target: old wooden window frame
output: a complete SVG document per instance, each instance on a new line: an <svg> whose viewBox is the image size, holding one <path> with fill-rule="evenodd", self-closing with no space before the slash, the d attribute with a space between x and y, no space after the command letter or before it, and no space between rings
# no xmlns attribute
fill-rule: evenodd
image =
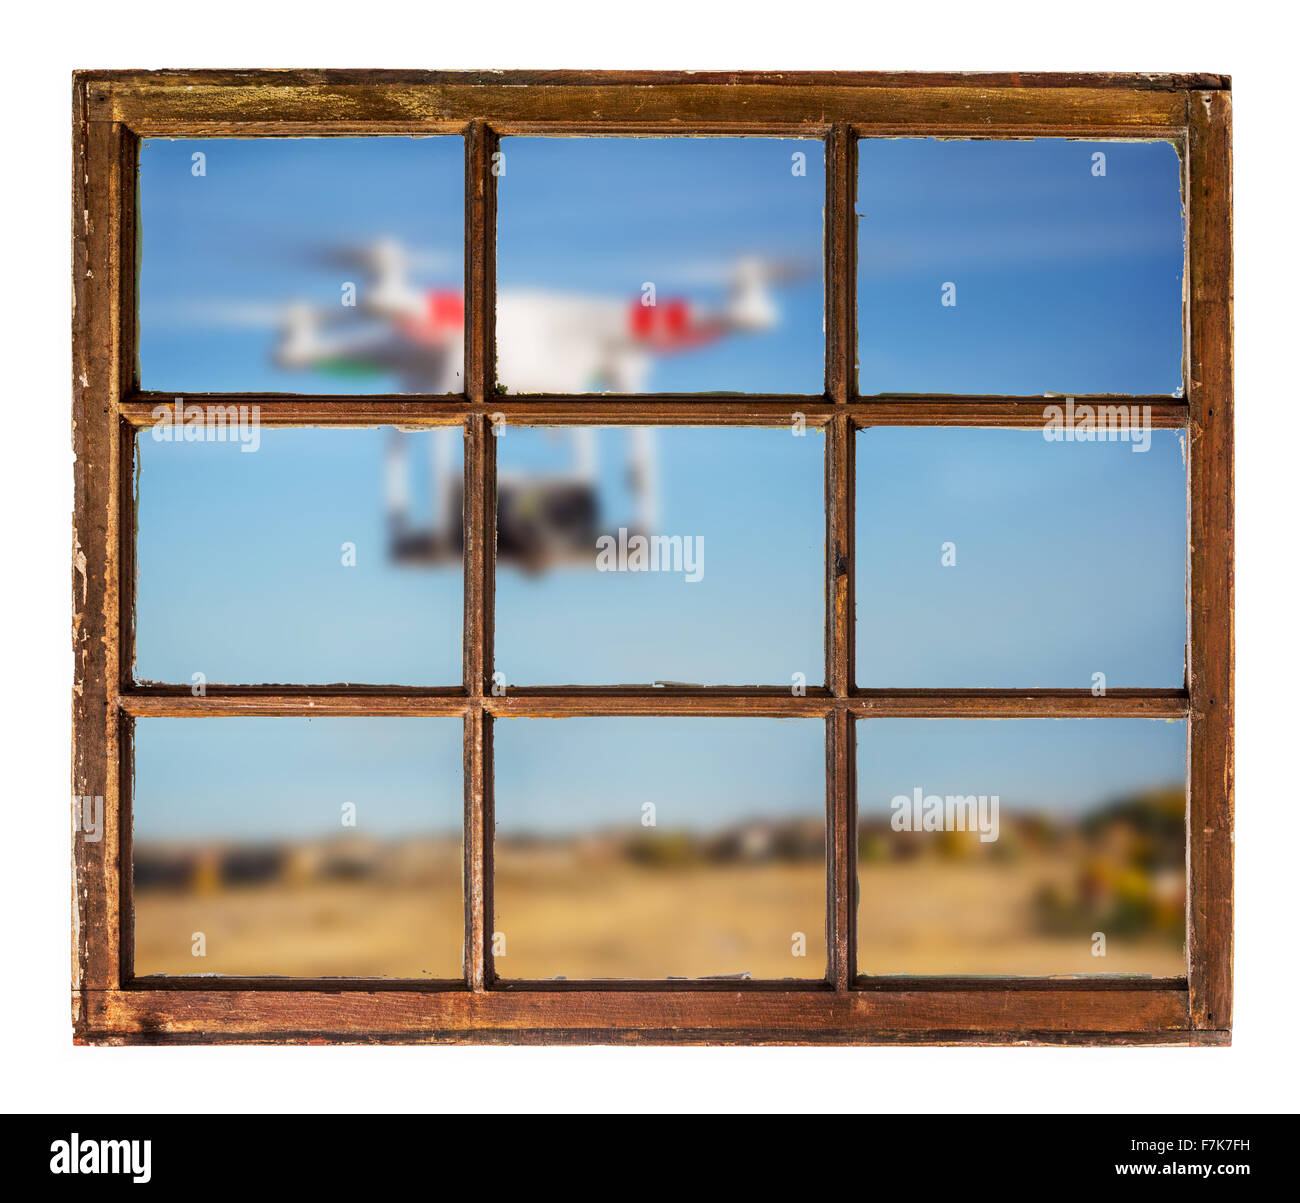
<svg viewBox="0 0 1300 1203"><path fill-rule="evenodd" d="M771 1043L1010 1042L1226 1044L1230 1038L1232 989L1233 556L1231 181L1230 82L1221 76L299 71L78 72L73 79L74 715L73 794L105 799L104 839L75 839L73 1026L81 1042L487 1041ZM139 687L131 680L134 437L162 396L140 391L135 360L135 187L138 144L143 137L460 134L466 142L466 391L464 397L231 395L260 405L264 422L283 425L464 424L466 443L464 682L460 689L227 688L196 699L185 688ZM855 138L884 135L1172 139L1181 154L1187 226L1183 397L1113 398L1151 404L1154 424L1188 430L1188 661L1185 688L1173 690L866 690L854 686L854 430L877 425L1040 427L1043 399L1009 396L858 396L855 381ZM801 715L826 721L829 967L824 982L498 983L491 957L492 722L498 715ZM781 689L517 689L491 696L495 452L489 414L529 423L787 424L794 408L826 431L826 684L798 698ZM465 723L465 976L462 982L132 979L129 895L132 722L144 715L456 715ZM886 717L1185 717L1188 731L1188 977L1173 980L857 978L854 962L854 723ZM775 134L823 137L826 147L826 384L822 397L672 395L568 397L497 395L492 387L495 199L491 157L501 135L520 134Z"/></svg>

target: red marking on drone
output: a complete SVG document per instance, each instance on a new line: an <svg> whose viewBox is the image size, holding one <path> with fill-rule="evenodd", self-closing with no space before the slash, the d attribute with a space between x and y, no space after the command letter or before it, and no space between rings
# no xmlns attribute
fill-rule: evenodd
<svg viewBox="0 0 1300 1203"><path fill-rule="evenodd" d="M403 333L414 341L435 345L443 344L449 336L459 336L463 330L464 318L464 298L461 292L454 290L433 290L426 295L426 311L422 317L401 319L399 325Z"/></svg>
<svg viewBox="0 0 1300 1203"><path fill-rule="evenodd" d="M660 305L644 305L639 299L631 302L628 314L629 329L634 338L662 353L685 350L716 340L724 333L723 324L716 320L697 322L692 317L689 302L683 299L671 299Z"/></svg>

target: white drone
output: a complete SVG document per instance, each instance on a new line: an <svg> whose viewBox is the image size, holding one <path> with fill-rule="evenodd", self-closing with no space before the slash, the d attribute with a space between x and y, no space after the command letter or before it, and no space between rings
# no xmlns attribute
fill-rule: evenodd
<svg viewBox="0 0 1300 1203"><path fill-rule="evenodd" d="M797 268L745 257L725 268L726 298L721 306L708 310L679 297L648 304L643 292L625 300L537 289L500 289L497 300L497 377L513 393L641 392L656 357L687 352L731 335L763 332L780 321L771 286L803 273ZM464 299L459 289L417 287L409 278L422 261L393 240L383 241L326 257L331 266L360 269L367 279L350 306L329 313L300 303L283 310L275 361L283 367L345 375L394 374L407 392L443 394L462 392ZM573 463L567 472L548 475L509 473L498 476L498 560L534 571L564 563L592 563L600 518L597 496L597 447L593 428L573 429ZM401 562L459 562L462 552L462 476L453 468L454 430L439 428L433 440L433 520L420 529L410 523L409 452L406 436L396 431L387 454L386 493L392 556ZM653 431L639 427L629 431L628 480L637 510L631 531L650 532L656 526L658 505Z"/></svg>

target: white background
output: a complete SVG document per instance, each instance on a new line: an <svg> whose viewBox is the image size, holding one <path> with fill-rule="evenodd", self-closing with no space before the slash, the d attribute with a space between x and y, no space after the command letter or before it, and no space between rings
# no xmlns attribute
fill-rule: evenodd
<svg viewBox="0 0 1300 1203"><path fill-rule="evenodd" d="M4 373L3 572L3 766L0 778L0 1041L0 1104L6 1111L630 1109L1033 1110L1295 1110L1297 819L1295 486L1300 477L1290 365L1296 348L1294 42L1277 25L1283 6L1247 3L929 3L878 9L866 3L746 4L668 0L642 5L468 1L458 15L449 4L320 1L283 11L260 0L189 6L171 2L19 5L6 14L3 224ZM381 67L418 68L662 68L1196 71L1232 74L1234 83L1237 379L1237 913L1235 1043L1231 1049L1004 1049L260 1048L74 1049L69 1014L70 513L70 73L74 68Z"/></svg>

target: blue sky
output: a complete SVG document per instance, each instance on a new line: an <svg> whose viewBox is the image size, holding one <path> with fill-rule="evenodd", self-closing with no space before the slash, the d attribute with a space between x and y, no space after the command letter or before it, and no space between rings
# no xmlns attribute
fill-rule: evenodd
<svg viewBox="0 0 1300 1203"><path fill-rule="evenodd" d="M873 430L858 436L858 682L871 685L1080 686L1104 670L1110 685L1179 685L1182 671L1185 474L1176 432L1157 432L1146 455L1123 445L1047 445L1036 432ZM860 315L863 391L1022 391L1112 389L1173 393L1178 387L1182 229L1175 153L1165 144L878 141L860 147ZM382 500L385 431L263 430L256 455L225 444L140 444L139 676L188 684L195 670L214 682L453 684L460 680L461 580L458 571L396 568L385 557ZM281 371L268 361L276 330L232 321L300 298L337 305L341 272L318 252L391 234L422 253L422 283L460 286L463 146L459 138L148 142L141 150L141 357L146 388L337 391L337 378ZM705 536L705 579L566 571L528 580L503 567L498 578L497 663L512 684L678 681L786 684L795 670L822 681L822 435L676 428L658 433L663 533ZM797 259L820 254L824 187L819 143L770 140L509 139L500 193L500 284L636 295L643 280L705 300L717 298L716 265L748 250ZM307 751L283 720L246 720L266 736L243 744L235 720L159 725L137 767L160 808L205 815L212 823L280 827L283 801L250 783L292 781ZM785 316L777 331L657 364L650 389L820 390L822 285L817 273L781 293ZM1042 739L1020 739L1015 756L1080 796L1180 768L1110 722L1095 722L1097 757L1066 761ZM770 771L758 736L731 756L733 786L696 803L718 809L780 789L803 800L801 777ZM502 469L566 464L569 449L535 430L510 429L497 446ZM622 431L599 432L606 522L629 524ZM684 738L672 774L708 774L704 744ZM387 758L343 740L379 791ZM1003 771L974 735L956 746L970 763ZM441 773L437 762L403 756L390 779L406 798L411 763ZM578 740L577 726L538 723L526 739ZM238 755L244 779L189 769ZM635 798L644 784L611 771L609 797ZM345 386L368 392L401 388L399 380L375 376ZM790 175L791 148L808 151L808 177ZM958 567L940 568L942 541L957 542ZM957 282L957 308L939 306L941 283ZM459 773L459 726L451 721L450 769ZM357 568L341 567L342 542L357 543ZM1092 153L1107 153L1107 176L1091 175ZM190 174L193 152L207 154L206 177ZM416 464L427 460L427 436L412 436ZM501 760L520 798L528 779ZM222 787L246 800L220 806Z"/></svg>
<svg viewBox="0 0 1300 1203"><path fill-rule="evenodd" d="M860 392L1042 394L1047 391L1173 394L1181 389L1183 227L1178 156L1172 144L1039 140L1002 142L884 139L859 142L858 300ZM956 306L941 305L941 289L956 284ZM1093 155L1104 153L1106 175L1093 175Z"/></svg>
<svg viewBox="0 0 1300 1203"><path fill-rule="evenodd" d="M660 471L660 533L703 539L703 579L688 583L682 574L610 572L566 569L528 577L504 567L498 572L496 664L510 683L519 685L648 683L662 680L706 684L790 684L793 672L802 672L809 686L823 682L824 435L815 429L798 438L785 428L660 428L654 433ZM621 429L598 431L604 530L635 525L632 499L624 484L628 439ZM557 439L546 430L515 428L496 441L499 471L556 469L572 454L567 436Z"/></svg>
<svg viewBox="0 0 1300 1203"><path fill-rule="evenodd" d="M282 370L271 363L277 307L298 299L326 309L340 308L340 282L358 279L357 271L321 261L320 254L393 236L422 257L416 283L459 289L463 283L463 143L459 137L149 141L140 150L140 188L142 223L140 357L144 387L176 391L339 391L338 379L321 373ZM817 140L745 139L507 139L503 140L507 171L499 178L498 285L637 300L644 281L655 281L660 304L677 295L710 305L722 301L725 269L739 256L751 252L800 264L809 274L780 292L783 320L777 329L660 361L646 386L654 391L726 390L819 393L823 386L822 282L823 145ZM353 379L346 387L357 392L403 391L405 384L394 376ZM252 307L272 320L246 327L242 312ZM806 154L806 175L792 175L792 154ZM193 154L206 155L204 177L192 175Z"/></svg>
<svg viewBox="0 0 1300 1203"><path fill-rule="evenodd" d="M1181 430L1152 430L1150 450L1137 453L1134 443L1048 443L1039 431L1011 430L874 428L857 433L857 676L859 685L875 687L1093 687L1092 673L1104 672L1106 687L1179 687L1183 682L1185 632L1186 480ZM955 543L956 566L943 566L942 547Z"/></svg>
<svg viewBox="0 0 1300 1203"><path fill-rule="evenodd" d="M823 817L825 813L825 725L820 719L670 718L598 717L550 720L513 719L496 721L493 734L496 760L495 799L498 832L503 838L533 833L581 832L640 827L643 803L655 804L657 829L709 831L749 818Z"/></svg>
<svg viewBox="0 0 1300 1203"><path fill-rule="evenodd" d="M396 566L388 559L383 499L386 429L260 429L260 449L247 454L235 443L158 443L147 430L139 439L137 676L141 679L190 684L194 672L203 672L210 683L359 683L450 686L460 682L463 580L460 570L432 571ZM411 461L418 467L430 462L432 434L410 434ZM344 567L343 543L355 543L355 566ZM412 478L415 500L425 498L423 474ZM456 471L463 461L463 440L453 439Z"/></svg>
<svg viewBox="0 0 1300 1203"><path fill-rule="evenodd" d="M823 281L824 145L815 140L749 138L673 139L510 138L502 141L507 168L498 185L498 288L527 287L639 300L643 281L655 282L659 306L677 295L711 306L723 303L725 271L739 256L754 255L796 263L808 273L775 294L782 311L780 325L766 333L726 339L707 348L658 360L647 387L651 391L724 391L821 393L824 386ZM794 176L792 154L805 154L806 175Z"/></svg>
<svg viewBox="0 0 1300 1203"><path fill-rule="evenodd" d="M1177 392L1180 387L1183 226L1177 154L1169 143L875 139L859 143L859 279L860 385L863 392ZM417 283L456 288L462 285L463 143L457 137L146 141L139 156L142 239L140 351L144 386L175 391L337 391L336 378L272 366L275 309L292 300L338 307L341 281L358 274L321 259L323 253L392 236L420 254ZM654 280L663 299L676 293L710 303L721 299L720 271L738 255L755 252L811 265L812 275L780 291L784 319L776 330L659 361L647 386L652 390L817 391L821 390L823 146L812 139L507 139L498 214L499 285L637 298L643 281ZM380 376L352 382L356 391L400 390L402 381ZM791 154L807 153L807 175L791 175ZM956 284L956 307L939 304L945 283ZM205 176L191 174L194 153L206 155ZM1106 155L1106 175L1092 174L1098 152ZM268 320L248 326L249 307Z"/></svg>
<svg viewBox="0 0 1300 1203"><path fill-rule="evenodd" d="M387 839L409 833L456 832L464 813L461 765L462 725L459 719L437 718L246 718L144 719L136 720L133 813L136 840L216 838L294 841L350 832ZM356 828L342 828L342 805L356 804Z"/></svg>
<svg viewBox="0 0 1300 1203"><path fill-rule="evenodd" d="M335 376L277 368L270 359L277 332L276 310L294 301L341 310L341 281L360 282L357 269L330 263L327 254L390 237L425 256L414 278L423 285L461 288L463 277L463 142L459 137L383 138L148 140L141 146L139 184L141 223L140 356L143 387L181 392L220 391L385 392L401 389L400 381L384 376L353 379L343 386ZM192 175L194 153L206 155L205 176Z"/></svg>

